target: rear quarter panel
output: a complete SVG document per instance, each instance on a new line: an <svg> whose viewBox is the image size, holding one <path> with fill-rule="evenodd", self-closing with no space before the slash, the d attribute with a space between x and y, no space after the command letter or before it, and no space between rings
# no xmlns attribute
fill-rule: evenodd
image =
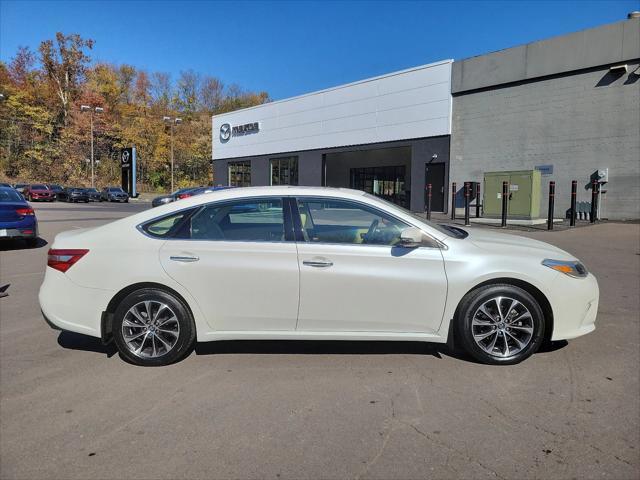
<svg viewBox="0 0 640 480"><path fill-rule="evenodd" d="M166 286L180 294L188 304L194 316L198 333L210 330L195 300L188 291L166 274L159 261L159 250L165 241L148 237L137 230L134 223L125 219L89 231L64 233L56 237L52 248L76 249L89 249L88 253L78 262L66 272L66 276L74 283L80 286L108 291L111 298L125 288L137 283L155 283ZM96 309L104 310L107 305L95 305Z"/></svg>

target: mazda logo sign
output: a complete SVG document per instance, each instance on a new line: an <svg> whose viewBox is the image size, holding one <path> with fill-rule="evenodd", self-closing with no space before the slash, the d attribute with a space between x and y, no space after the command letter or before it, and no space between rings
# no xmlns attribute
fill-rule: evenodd
<svg viewBox="0 0 640 480"><path fill-rule="evenodd" d="M125 165L129 163L130 155L130 154L128 150L124 150L122 153L121 160L122 164Z"/></svg>
<svg viewBox="0 0 640 480"><path fill-rule="evenodd" d="M226 142L230 139L231 135L231 125L227 123L221 125L220 130L220 139L222 143Z"/></svg>

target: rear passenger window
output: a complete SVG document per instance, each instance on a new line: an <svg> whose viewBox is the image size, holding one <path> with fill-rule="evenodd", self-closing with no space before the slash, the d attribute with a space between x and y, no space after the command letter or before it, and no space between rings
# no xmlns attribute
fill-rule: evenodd
<svg viewBox="0 0 640 480"><path fill-rule="evenodd" d="M160 238L168 238L173 236L177 231L182 221L192 213L193 209L176 212L175 214L163 217L162 218L153 220L143 225L142 229L149 235Z"/></svg>
<svg viewBox="0 0 640 480"><path fill-rule="evenodd" d="M284 228L283 205L281 199L244 199L246 200L211 205L206 207L197 213L189 220L188 237L195 240L244 241L265 241L269 242L284 241Z"/></svg>

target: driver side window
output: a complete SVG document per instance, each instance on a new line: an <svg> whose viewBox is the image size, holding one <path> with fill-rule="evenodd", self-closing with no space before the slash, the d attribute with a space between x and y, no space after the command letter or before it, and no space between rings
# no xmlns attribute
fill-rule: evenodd
<svg viewBox="0 0 640 480"><path fill-rule="evenodd" d="M380 211L355 202L340 200L316 198L312 199L298 198L297 203L305 241L320 243L383 245L392 246L399 243L401 231L409 226L405 223Z"/></svg>

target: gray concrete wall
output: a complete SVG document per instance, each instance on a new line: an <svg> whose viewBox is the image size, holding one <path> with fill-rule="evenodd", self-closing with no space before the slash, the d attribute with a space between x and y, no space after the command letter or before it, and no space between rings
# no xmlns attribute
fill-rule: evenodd
<svg viewBox="0 0 640 480"><path fill-rule="evenodd" d="M573 33L454 62L452 69L452 93L454 94L477 89L584 69L640 58L640 19L636 18Z"/></svg>
<svg viewBox="0 0 640 480"><path fill-rule="evenodd" d="M451 146L450 182L481 181L486 171L533 169L536 165L553 164L554 175L542 177L543 189L541 212L546 212L547 204L548 180L556 181L556 215L560 217L569 206L571 179L577 179L579 184L578 201L590 201L590 191L583 188L594 171L601 168L609 167L609 184L605 187L608 192L604 201L604 216L613 219L640 219L640 61L628 61L629 72L618 76L609 73L608 66L595 68L487 89L454 95Z"/></svg>

